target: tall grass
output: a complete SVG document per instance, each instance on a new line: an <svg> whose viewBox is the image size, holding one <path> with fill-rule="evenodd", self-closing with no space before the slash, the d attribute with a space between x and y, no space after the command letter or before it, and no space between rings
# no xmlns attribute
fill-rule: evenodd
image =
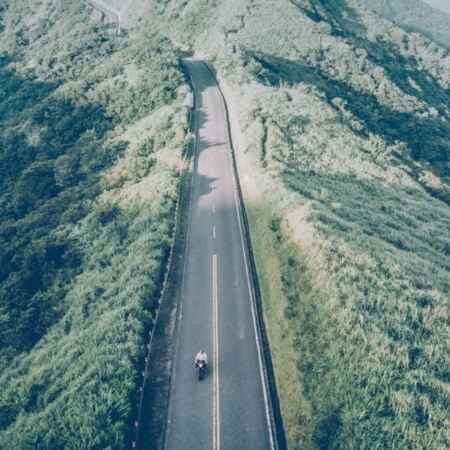
<svg viewBox="0 0 450 450"><path fill-rule="evenodd" d="M290 448L398 448L426 444L429 449L448 445L446 430L448 394L446 370L449 356L447 350L449 277L448 228L450 216L447 205L431 197L410 180L392 175L392 168L359 175L333 172L316 160L314 170L293 170L261 172L260 152L256 147L249 163L242 165L241 172L260 180L257 200L252 191L248 192L246 204L251 218L252 240L257 256L284 420ZM355 166L354 160L347 166L351 171Z"/></svg>

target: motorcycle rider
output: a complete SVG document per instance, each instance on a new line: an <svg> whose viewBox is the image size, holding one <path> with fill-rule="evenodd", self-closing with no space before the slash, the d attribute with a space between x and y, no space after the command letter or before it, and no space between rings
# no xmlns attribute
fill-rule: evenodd
<svg viewBox="0 0 450 450"><path fill-rule="evenodd" d="M204 368L206 372L207 358L207 356L204 350L200 350L197 354L195 358L195 364L196 370L198 369L198 365L199 361L204 361Z"/></svg>

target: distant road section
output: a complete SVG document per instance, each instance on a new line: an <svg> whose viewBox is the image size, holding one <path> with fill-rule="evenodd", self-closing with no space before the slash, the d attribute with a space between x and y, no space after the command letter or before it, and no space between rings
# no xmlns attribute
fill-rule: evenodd
<svg viewBox="0 0 450 450"><path fill-rule="evenodd" d="M120 19L118 11L112 7L100 0L86 0L87 3L102 13L104 22L107 28L110 35L118 35L120 32Z"/></svg>

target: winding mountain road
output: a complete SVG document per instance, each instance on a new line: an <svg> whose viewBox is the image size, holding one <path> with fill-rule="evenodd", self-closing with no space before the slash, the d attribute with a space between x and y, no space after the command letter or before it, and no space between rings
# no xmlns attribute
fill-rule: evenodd
<svg viewBox="0 0 450 450"><path fill-rule="evenodd" d="M178 313L168 416L164 444L165 450L198 449L275 449L259 342L252 295L252 288L241 222L239 204L230 152L231 150L223 100L213 77L205 64L194 57L185 57L183 61L189 71L196 95L196 134L195 153L181 302ZM197 381L194 369L194 356L201 347L208 355L208 371L203 381Z"/></svg>
<svg viewBox="0 0 450 450"><path fill-rule="evenodd" d="M103 20L110 35L118 35L120 32L120 20L119 13L112 7L100 0L86 0L86 2L95 9L101 12L103 17Z"/></svg>

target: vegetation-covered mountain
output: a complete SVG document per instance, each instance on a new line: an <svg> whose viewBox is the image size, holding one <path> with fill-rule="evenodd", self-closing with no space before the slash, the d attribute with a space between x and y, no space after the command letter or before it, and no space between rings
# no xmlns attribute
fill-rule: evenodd
<svg viewBox="0 0 450 450"><path fill-rule="evenodd" d="M420 33L447 49L450 49L450 16L442 13L442 11L433 8L422 0L361 0L361 3L365 4L368 8L378 12L382 16L393 21L407 31Z"/></svg>
<svg viewBox="0 0 450 450"><path fill-rule="evenodd" d="M155 13L171 39L205 55L221 80L231 111L238 114L240 131L235 125L235 144L263 292L265 310L287 438L290 449L450 448L449 420L450 364L449 342L450 258L449 162L450 142L450 58L447 51L417 32L410 34L355 0L230 0L225 2L169 0L154 2ZM407 2L412 14L420 15L422 4Z"/></svg>
<svg viewBox="0 0 450 450"><path fill-rule="evenodd" d="M142 334L150 321L172 225L172 211L178 184L178 164L186 138L187 88L179 71L173 42L203 54L218 75L232 115L233 135L262 289L266 318L288 444L290 449L450 448L450 294L450 68L445 38L438 18L414 25L409 18L422 16L422 2L407 2L410 16L402 23L403 3L395 3L358 0L152 0L115 0L111 3L125 18L123 38L108 37L92 11L79 1L17 0L2 7L0 31L0 128L0 243L0 448L122 448L138 379L136 368L143 353ZM403 29L371 10L376 7Z"/></svg>
<svg viewBox="0 0 450 450"><path fill-rule="evenodd" d="M178 67L174 49L168 40L144 29L139 30L139 39L110 37L103 28L99 15L81 1L18 1L2 3L0 35L0 375L0 448L5 449L35 449L124 448L124 438L135 412L140 373L145 348L144 333L151 322L172 233L174 203L177 197L180 160L186 140L188 92Z"/></svg>

